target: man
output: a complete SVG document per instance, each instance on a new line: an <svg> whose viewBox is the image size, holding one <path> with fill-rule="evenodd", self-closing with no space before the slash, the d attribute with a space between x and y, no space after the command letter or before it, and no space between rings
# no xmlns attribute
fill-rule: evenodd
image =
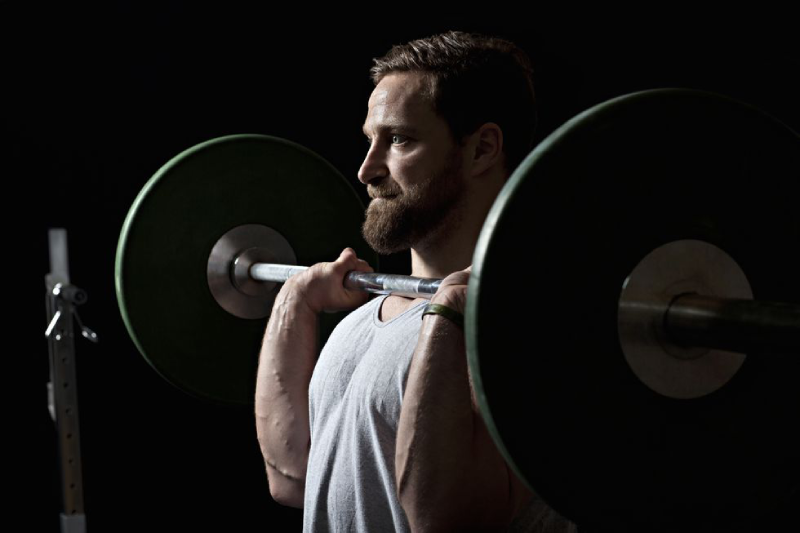
<svg viewBox="0 0 800 533"><path fill-rule="evenodd" d="M529 62L523 52L507 41L451 32L395 47L372 68L374 87L364 128L370 147L358 175L372 199L364 223L364 238L379 254L411 249L412 276L446 278L428 308L425 300L391 296L369 300L366 294L343 289L342 280L349 270L372 271L347 248L335 262L315 265L287 282L276 299L263 343L257 379L256 412L258 433L273 497L282 504L304 508L305 531L454 531L467 529L506 530L513 520L568 526L525 488L504 462L479 415L467 368L462 324L470 262L484 219L510 173L531 148L535 112ZM338 325L315 364L317 315L324 310L357 308Z"/></svg>

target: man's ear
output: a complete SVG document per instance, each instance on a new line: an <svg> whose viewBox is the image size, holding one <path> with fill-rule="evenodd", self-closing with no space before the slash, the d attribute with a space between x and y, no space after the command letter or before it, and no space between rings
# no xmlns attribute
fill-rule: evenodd
<svg viewBox="0 0 800 533"><path fill-rule="evenodd" d="M481 125L470 137L470 143L472 159L471 172L472 177L481 175L496 165L504 165L503 140L503 135L502 131L498 125L492 122Z"/></svg>

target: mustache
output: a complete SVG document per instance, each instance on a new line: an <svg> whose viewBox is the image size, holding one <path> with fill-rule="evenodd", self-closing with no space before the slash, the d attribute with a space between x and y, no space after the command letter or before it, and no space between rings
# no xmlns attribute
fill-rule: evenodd
<svg viewBox="0 0 800 533"><path fill-rule="evenodd" d="M389 196L396 196L401 194L402 192L400 188L394 185L390 184L386 184L379 186L368 186L367 190L368 196L372 199Z"/></svg>

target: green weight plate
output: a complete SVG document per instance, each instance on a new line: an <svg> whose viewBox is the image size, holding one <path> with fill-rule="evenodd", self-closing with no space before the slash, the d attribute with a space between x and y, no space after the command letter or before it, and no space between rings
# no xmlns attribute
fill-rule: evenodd
<svg viewBox="0 0 800 533"><path fill-rule="evenodd" d="M116 291L123 320L138 349L155 370L171 383L194 396L229 404L249 404L253 402L258 355L267 319L240 319L223 310L212 297L207 278L207 263L212 246L229 230L247 224L264 225L280 233L290 244L301 266L334 259L348 245L377 269L377 257L360 236L365 208L354 190L337 170L315 153L289 141L261 135L238 135L214 139L189 149L172 159L152 177L135 200L126 218L119 241L116 260ZM321 336L324 340L342 314L322 316Z"/></svg>
<svg viewBox="0 0 800 533"><path fill-rule="evenodd" d="M800 403L800 357L750 353L731 381L717 391L695 399L675 399L658 394L641 382L627 364L618 338L617 307L624 281L641 259L663 244L695 238L724 250L742 267L757 300L800 303L800 209L800 139L788 127L757 109L722 96L692 90L664 89L631 94L603 103L572 119L542 142L515 171L490 212L475 253L467 307L468 354L481 408L493 436L517 473L553 507L589 531L755 531L797 504L799 442L795 429ZM512 288L507 287L511 267L518 273Z"/></svg>

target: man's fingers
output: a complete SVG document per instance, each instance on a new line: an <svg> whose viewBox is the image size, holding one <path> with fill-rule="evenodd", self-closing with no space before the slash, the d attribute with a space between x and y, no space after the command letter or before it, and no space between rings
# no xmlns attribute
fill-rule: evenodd
<svg viewBox="0 0 800 533"><path fill-rule="evenodd" d="M357 257L356 253L353 249L348 247L342 251L337 261L341 263L346 270L356 270L364 272L374 272L373 268L364 260Z"/></svg>
<svg viewBox="0 0 800 533"><path fill-rule="evenodd" d="M467 285L470 277L470 273L466 271L460 271L449 275L444 279L441 285L442 287L446 286L461 285Z"/></svg>
<svg viewBox="0 0 800 533"><path fill-rule="evenodd" d="M362 259L358 259L358 269L359 271L368 272L374 272L373 268L370 266L368 262Z"/></svg>

